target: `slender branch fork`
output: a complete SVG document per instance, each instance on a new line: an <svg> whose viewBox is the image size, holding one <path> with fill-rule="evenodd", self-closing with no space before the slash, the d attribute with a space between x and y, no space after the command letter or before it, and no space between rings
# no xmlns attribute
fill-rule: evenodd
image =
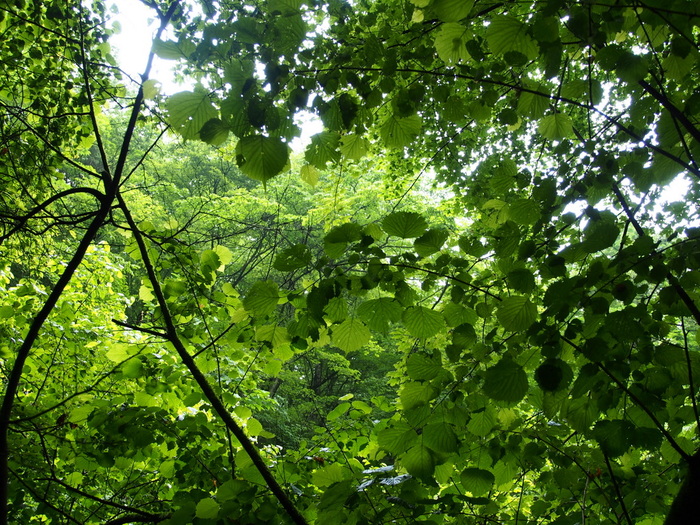
<svg viewBox="0 0 700 525"><path fill-rule="evenodd" d="M10 451L8 434L13 406L19 387L25 363L38 337L45 322L56 305L107 218L116 199L120 180L125 164L131 140L144 98L142 86L140 87L132 109L131 116L124 138L115 170L111 175L106 164L104 175L105 192L99 207L66 267L46 299L43 306L32 321L23 342L17 350L15 360L10 370L4 395L0 409L0 525L8 525L9 497L9 480L10 474L9 463ZM157 32L157 39L166 28L179 4L179 0L175 0L165 14L161 16L161 24ZM81 65L87 90L90 95L88 67L83 48ZM151 51L142 80L148 79L153 61L153 54ZM100 133L93 113L93 133L99 138ZM106 162L107 157L99 139L98 144L101 150L101 157ZM92 104L90 104L91 115L94 111Z"/></svg>

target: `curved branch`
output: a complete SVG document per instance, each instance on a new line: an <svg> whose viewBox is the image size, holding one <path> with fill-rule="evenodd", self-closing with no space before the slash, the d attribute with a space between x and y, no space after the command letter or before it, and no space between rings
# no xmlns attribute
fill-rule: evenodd
<svg viewBox="0 0 700 525"><path fill-rule="evenodd" d="M98 201L102 202L105 197L104 194L95 189L87 187L82 187L78 188L72 188L58 193L50 197L45 201L32 209L25 215L18 218L19 221L16 226L11 229L10 232L0 236L0 244L23 227L27 221L54 202L72 194L86 193L95 197Z"/></svg>
<svg viewBox="0 0 700 525"><path fill-rule="evenodd" d="M233 418L221 399L216 393L205 376L201 371L180 338L159 280L151 260L146 242L121 194L117 194L118 202L136 241L149 280L153 287L153 293L160 308L168 340L174 347L183 364L187 367L192 376L218 416L240 443L265 481L268 487L273 493L294 523L298 525L308 525L306 520L279 484L266 464L258 450L243 430Z"/></svg>

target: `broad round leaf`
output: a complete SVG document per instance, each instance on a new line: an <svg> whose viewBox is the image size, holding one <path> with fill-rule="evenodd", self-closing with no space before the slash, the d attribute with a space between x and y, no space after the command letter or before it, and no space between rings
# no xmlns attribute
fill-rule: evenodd
<svg viewBox="0 0 700 525"><path fill-rule="evenodd" d="M487 494L491 489L495 481L495 477L493 473L487 470L471 467L466 469L460 474L460 479L464 488L476 496Z"/></svg>
<svg viewBox="0 0 700 525"><path fill-rule="evenodd" d="M428 338L435 335L445 328L445 320L441 313L426 307L418 306L407 309L403 314L402 319L405 326L411 335L418 338Z"/></svg>
<svg viewBox="0 0 700 525"><path fill-rule="evenodd" d="M243 307L254 315L262 317L273 313L278 303L279 297L278 285L271 281L259 281L253 285L251 289L243 300Z"/></svg>
<svg viewBox="0 0 700 525"><path fill-rule="evenodd" d="M571 119L568 115L561 113L556 113L543 117L538 124L538 132L545 138L553 140L560 140L573 135L573 124Z"/></svg>
<svg viewBox="0 0 700 525"><path fill-rule="evenodd" d="M413 238L418 237L426 231L427 227L427 222L420 214L413 212L402 212L395 212L385 217L382 223L382 227L387 234L404 238Z"/></svg>
<svg viewBox="0 0 700 525"><path fill-rule="evenodd" d="M434 0L433 4L430 6L439 19L444 22L456 22L466 17L470 12L474 4L474 0Z"/></svg>
<svg viewBox="0 0 700 525"><path fill-rule="evenodd" d="M515 403L523 399L528 389L528 380L527 375L523 368L509 358L505 358L485 372L483 390L486 395L492 399L511 403Z"/></svg>
<svg viewBox="0 0 700 525"><path fill-rule="evenodd" d="M403 309L399 303L393 299L388 297L384 297L367 301L363 303L358 307L357 312L360 318L367 324L370 329L382 332L386 332L392 323L398 322L401 318Z"/></svg>
<svg viewBox="0 0 700 525"><path fill-rule="evenodd" d="M503 328L509 331L517 331L524 330L530 327L537 317L537 308L527 297L521 296L506 297L499 305L497 312L497 317Z"/></svg>
<svg viewBox="0 0 700 525"><path fill-rule="evenodd" d="M411 448L406 454L401 457L401 462L408 472L412 475L420 479L425 480L431 479L435 470L435 460L430 450L426 447L420 444Z"/></svg>
<svg viewBox="0 0 700 525"><path fill-rule="evenodd" d="M418 353L414 353L407 359L406 368L408 374L411 379L419 381L424 380L431 380L435 378L444 371L444 369L438 360L423 354Z"/></svg>
<svg viewBox="0 0 700 525"><path fill-rule="evenodd" d="M331 338L334 345L346 352L351 352L359 349L370 341L371 337L371 333L364 323L358 319L348 319L339 325L334 325Z"/></svg>
<svg viewBox="0 0 700 525"><path fill-rule="evenodd" d="M452 425L444 422L427 424L423 429L423 435L424 444L432 450L439 453L449 453L458 451L459 446L459 442Z"/></svg>
<svg viewBox="0 0 700 525"><path fill-rule="evenodd" d="M236 150L237 163L242 172L252 179L266 182L283 171L289 161L289 148L280 138L259 136L242 137L237 145Z"/></svg>
<svg viewBox="0 0 700 525"><path fill-rule="evenodd" d="M217 518L220 506L218 502L210 498L206 498L199 501L196 507L196 517L203 519L213 519Z"/></svg>
<svg viewBox="0 0 700 525"><path fill-rule="evenodd" d="M402 454L408 450L418 439L418 435L414 429L406 423L397 421L393 425L378 432L378 444L381 449L396 455Z"/></svg>
<svg viewBox="0 0 700 525"><path fill-rule="evenodd" d="M166 106L169 116L169 121L173 128L186 140L200 138L200 131L207 122L217 117L218 113L210 101L208 93L202 90L193 92L188 91L177 93L169 97L166 102Z"/></svg>
<svg viewBox="0 0 700 525"><path fill-rule="evenodd" d="M466 46L466 44L469 34L467 30L463 25L456 23L444 23L437 33L435 40L435 48L440 58L447 64L456 64L467 61L471 58Z"/></svg>

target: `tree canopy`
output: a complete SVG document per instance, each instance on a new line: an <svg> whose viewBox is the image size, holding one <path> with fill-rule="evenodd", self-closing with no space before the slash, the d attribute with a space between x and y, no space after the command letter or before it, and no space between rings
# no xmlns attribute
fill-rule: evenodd
<svg viewBox="0 0 700 525"><path fill-rule="evenodd" d="M700 471L698 388L700 373L700 4L694 0L496 2L475 0L142 0L158 23L145 72L136 80L121 71L110 44L118 2L0 0L3 75L0 79L0 372L4 395L0 411L0 523L320 524L341 523L688 524L697 520ZM172 62L178 78L190 78L193 88L164 96L150 73L155 57ZM324 126L300 152L291 147L307 118Z"/></svg>

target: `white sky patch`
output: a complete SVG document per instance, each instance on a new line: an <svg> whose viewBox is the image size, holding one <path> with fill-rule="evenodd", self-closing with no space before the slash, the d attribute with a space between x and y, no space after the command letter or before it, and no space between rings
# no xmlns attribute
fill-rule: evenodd
<svg viewBox="0 0 700 525"><path fill-rule="evenodd" d="M113 16L113 21L119 24L121 31L110 38L110 42L113 47L114 53L121 68L133 79L140 82L140 75L144 72L152 45L153 39L159 26L159 22L156 13L138 0L116 0L114 4L118 8L119 12ZM161 85L161 92L167 95L188 89L188 87L175 83L172 68L174 62L161 59L155 55L150 78L158 81Z"/></svg>

